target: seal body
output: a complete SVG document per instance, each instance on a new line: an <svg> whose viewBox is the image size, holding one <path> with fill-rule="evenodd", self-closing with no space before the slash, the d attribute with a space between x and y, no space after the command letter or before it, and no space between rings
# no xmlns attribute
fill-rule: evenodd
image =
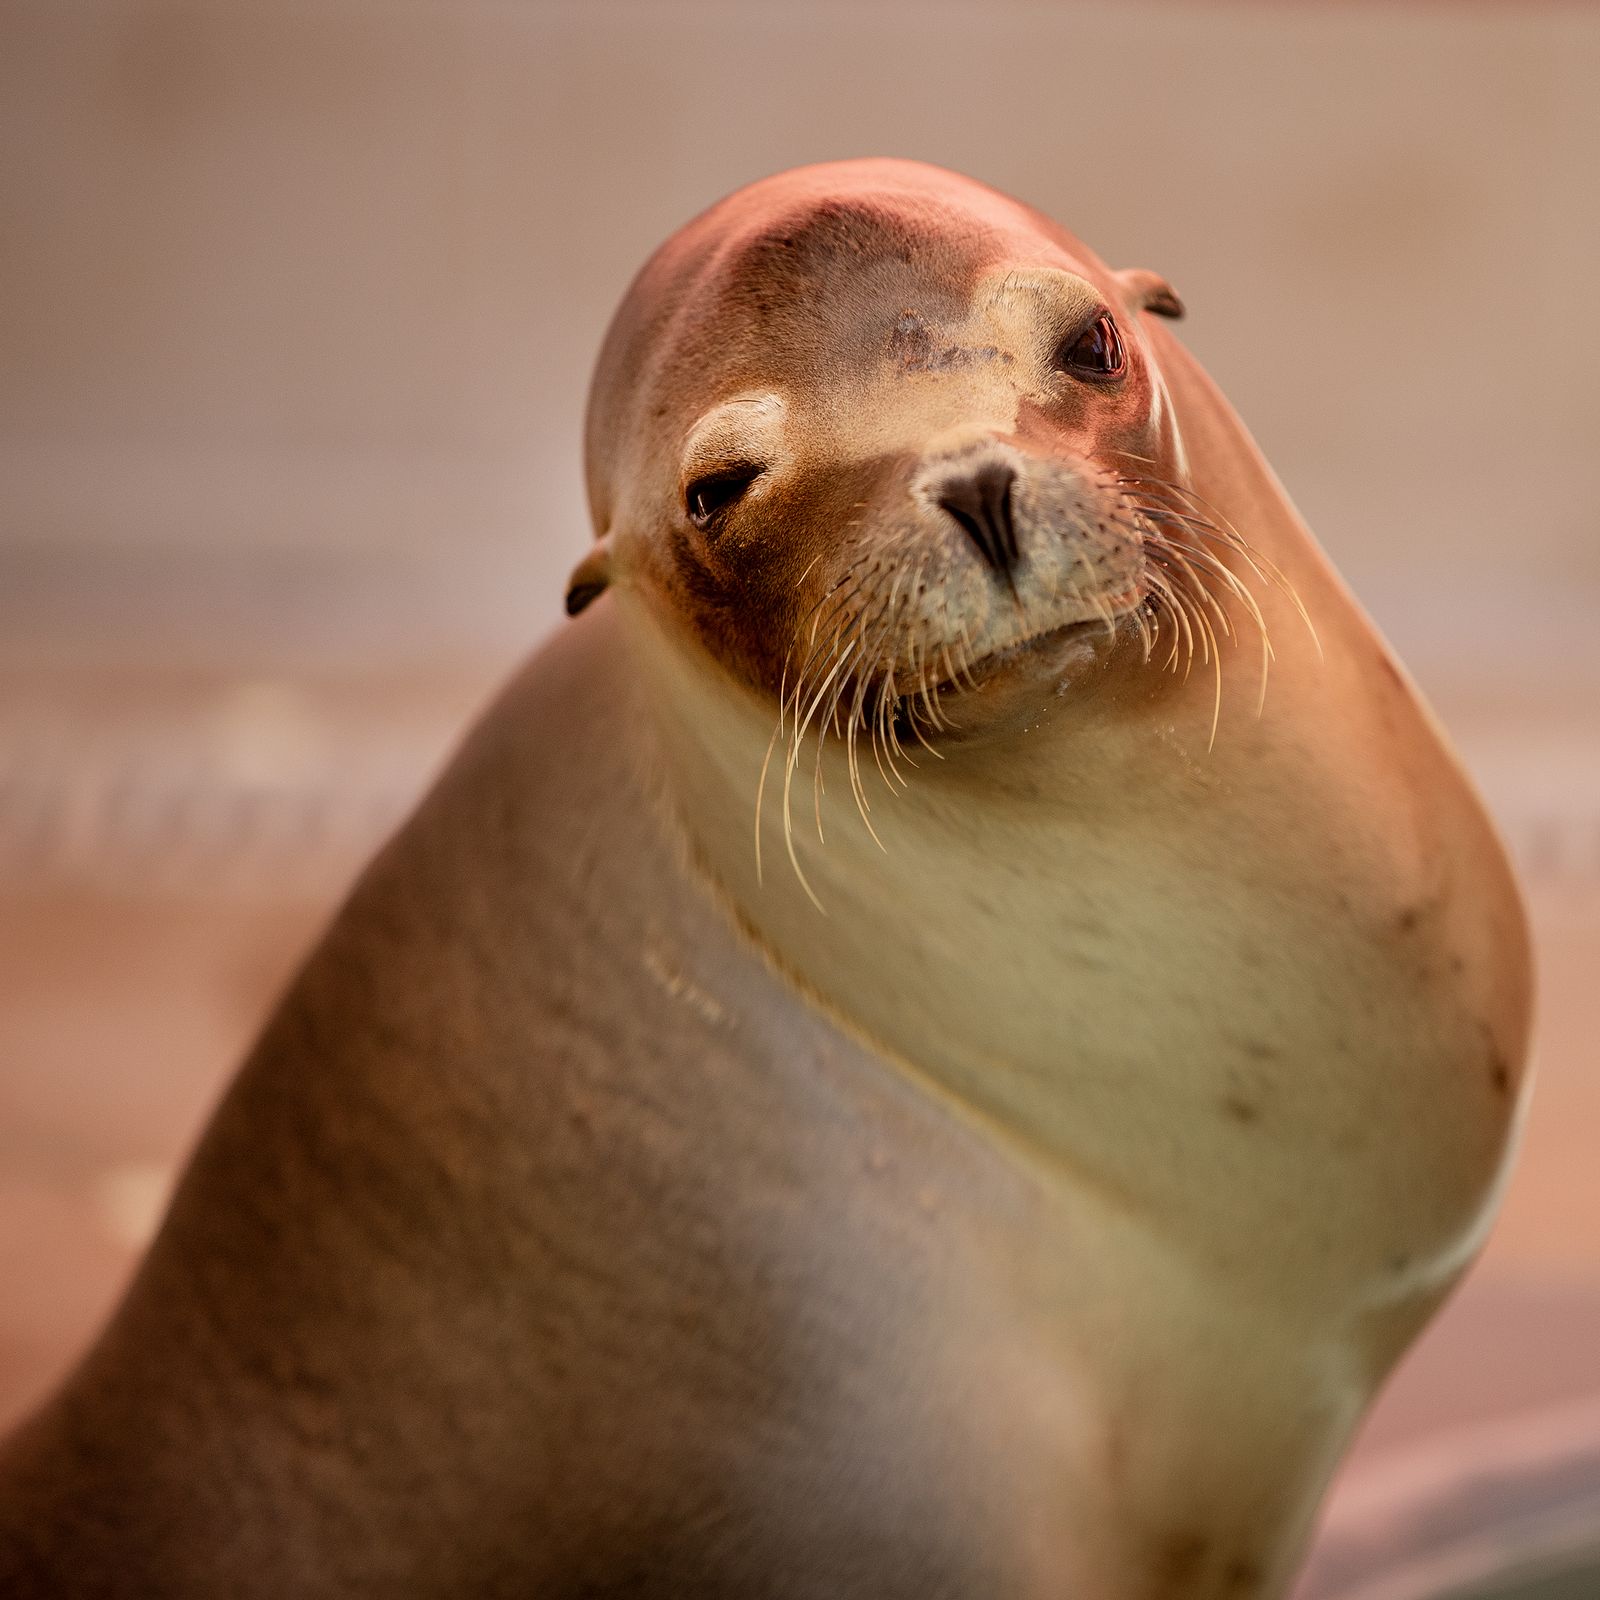
<svg viewBox="0 0 1600 1600"><path fill-rule="evenodd" d="M80 1371L0 1457L0 1575L7 1594L655 1594L1160 1597L1279 1596L1290 1582L1322 1487L1368 1398L1482 1240L1521 1101L1530 984L1523 918L1499 845L1437 731L1217 391L1158 321L1181 308L1153 274L1114 273L1056 224L968 180L906 162L808 168L742 190L671 240L637 279L606 343L591 404L589 479L599 538L568 598L584 614L532 661L364 880L283 1004L212 1125L128 1299Z"/></svg>

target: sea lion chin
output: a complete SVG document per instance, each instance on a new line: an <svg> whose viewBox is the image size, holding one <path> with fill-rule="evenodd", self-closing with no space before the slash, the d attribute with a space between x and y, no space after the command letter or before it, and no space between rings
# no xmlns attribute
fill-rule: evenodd
<svg viewBox="0 0 1600 1600"><path fill-rule="evenodd" d="M1045 727L1058 715L1080 708L1121 654L1142 656L1142 639L1130 618L1131 608L1106 620L1097 617L1064 624L1014 645L998 648L974 663L955 680L938 684L935 691L940 714L939 724L930 730L930 739L945 754L955 747L1009 737ZM897 733L902 745L921 734L905 716Z"/></svg>

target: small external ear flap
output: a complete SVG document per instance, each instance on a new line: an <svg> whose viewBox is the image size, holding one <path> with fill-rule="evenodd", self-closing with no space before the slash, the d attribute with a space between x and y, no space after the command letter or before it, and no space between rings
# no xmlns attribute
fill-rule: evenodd
<svg viewBox="0 0 1600 1600"><path fill-rule="evenodd" d="M1131 300L1139 308L1164 317L1176 319L1184 315L1184 305L1170 284L1158 274L1144 269L1131 269L1120 274L1120 279Z"/></svg>
<svg viewBox="0 0 1600 1600"><path fill-rule="evenodd" d="M602 537L574 570L569 580L565 598L565 608L568 615L576 617L612 583L610 537Z"/></svg>

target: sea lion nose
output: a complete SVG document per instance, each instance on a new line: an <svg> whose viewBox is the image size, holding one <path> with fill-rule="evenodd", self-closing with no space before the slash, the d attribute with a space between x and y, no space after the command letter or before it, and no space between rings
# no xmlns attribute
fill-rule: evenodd
<svg viewBox="0 0 1600 1600"><path fill-rule="evenodd" d="M1009 573L1018 562L1018 543L1012 508L1012 492L1017 476L1015 468L1003 462L987 461L945 479L934 497L937 504L959 522L990 567L999 573Z"/></svg>

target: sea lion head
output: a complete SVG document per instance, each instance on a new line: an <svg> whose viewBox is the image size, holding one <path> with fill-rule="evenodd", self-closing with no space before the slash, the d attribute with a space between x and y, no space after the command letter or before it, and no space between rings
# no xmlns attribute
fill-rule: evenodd
<svg viewBox="0 0 1600 1600"><path fill-rule="evenodd" d="M737 676L794 713L887 739L959 737L1020 706L1025 717L1121 652L1147 662L1162 631L1194 638L1195 572L1209 555L1184 529L1183 448L1143 314L1181 315L1176 294L1153 272L1115 272L1055 222L975 181L917 162L864 160L805 167L752 184L711 207L663 245L636 278L610 328L594 380L587 425L587 484L599 543L573 576L567 608L576 613L612 581L640 590Z"/></svg>

